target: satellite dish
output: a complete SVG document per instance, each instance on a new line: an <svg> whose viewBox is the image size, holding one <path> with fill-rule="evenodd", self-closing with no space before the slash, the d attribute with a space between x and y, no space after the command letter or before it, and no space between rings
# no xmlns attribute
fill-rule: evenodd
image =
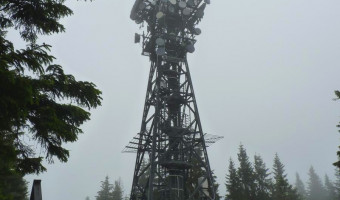
<svg viewBox="0 0 340 200"><path fill-rule="evenodd" d="M186 8L187 5L185 1L180 1L179 3L179 7L183 9Z"/></svg>
<svg viewBox="0 0 340 200"><path fill-rule="evenodd" d="M208 4L210 4L210 0L205 0L204 2Z"/></svg>
<svg viewBox="0 0 340 200"><path fill-rule="evenodd" d="M193 7L195 5L194 0L188 0L187 3L188 6Z"/></svg>
<svg viewBox="0 0 340 200"><path fill-rule="evenodd" d="M174 5L178 2L175 0L169 0L170 3Z"/></svg>
<svg viewBox="0 0 340 200"><path fill-rule="evenodd" d="M156 54L159 56L165 55L165 48L164 47L160 47L162 48L158 48L156 51Z"/></svg>
<svg viewBox="0 0 340 200"><path fill-rule="evenodd" d="M183 15L187 15L186 16L190 15L191 12L189 8L185 8L184 10L183 8Z"/></svg>
<svg viewBox="0 0 340 200"><path fill-rule="evenodd" d="M157 13L156 16L157 19L161 19L164 15L164 13L160 11L160 12Z"/></svg>
<svg viewBox="0 0 340 200"><path fill-rule="evenodd" d="M200 35L202 31L201 30L200 28L196 28L195 27L194 32L196 35Z"/></svg>
<svg viewBox="0 0 340 200"><path fill-rule="evenodd" d="M164 46L165 44L165 40L161 38L157 38L156 40L156 44L159 46Z"/></svg>
<svg viewBox="0 0 340 200"><path fill-rule="evenodd" d="M190 45L189 43L186 47L186 49L189 53L193 53L195 50L195 49L194 45L190 43Z"/></svg>

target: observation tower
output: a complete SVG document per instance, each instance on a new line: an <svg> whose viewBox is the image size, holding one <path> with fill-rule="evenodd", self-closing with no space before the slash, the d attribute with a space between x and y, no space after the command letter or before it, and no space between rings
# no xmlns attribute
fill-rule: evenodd
<svg viewBox="0 0 340 200"><path fill-rule="evenodd" d="M135 34L135 43L142 43L142 55L149 57L151 64L141 126L140 132L129 143L123 151L137 153L130 199L131 200L215 200L215 188L206 148L223 137L203 133L187 59L187 53L193 53L195 49L196 37L201 34L201 30L197 27L204 15L204 10L211 0L136 0L132 9L130 17L144 30L143 34Z"/></svg>

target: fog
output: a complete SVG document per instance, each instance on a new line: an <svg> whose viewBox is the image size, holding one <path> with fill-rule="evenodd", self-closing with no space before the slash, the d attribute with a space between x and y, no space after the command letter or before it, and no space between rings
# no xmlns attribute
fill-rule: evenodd
<svg viewBox="0 0 340 200"><path fill-rule="evenodd" d="M210 163L216 174L220 185L220 194L225 195L224 183L229 158L237 159L238 146L243 143L252 161L255 153L262 156L268 167L272 166L274 155L278 153L292 184L295 180L295 173L299 172L302 179L306 181L308 168L313 165L317 173L323 177L326 173L333 179L334 168L331 164L337 160L336 152L340 142L336 126L340 120L340 102L332 101L335 97L334 90L340 89L339 79L340 65L340 2L336 0L214 0L206 10L204 20L199 24L203 34L198 37L195 53L188 56L189 63L204 132L224 136L224 139L208 148ZM75 14L62 20L66 27L66 33L44 37L40 40L53 45L52 52L57 58L56 63L61 64L66 72L74 75L77 79L94 82L103 93L103 106L91 111L91 120L82 126L84 132L76 143L66 144L71 156L67 163L46 164L48 172L38 175L25 176L30 183L35 179L42 179L43 199L54 200L65 199L80 200L89 195L93 200L100 187L100 182L108 175L112 180L121 177L126 194L130 191L136 154L122 154L121 151L128 142L139 130L141 121L149 68L148 58L141 56L141 46L133 43L134 32L139 32L138 25L128 18L134 1L98 0L93 2L72 1L68 4Z"/></svg>

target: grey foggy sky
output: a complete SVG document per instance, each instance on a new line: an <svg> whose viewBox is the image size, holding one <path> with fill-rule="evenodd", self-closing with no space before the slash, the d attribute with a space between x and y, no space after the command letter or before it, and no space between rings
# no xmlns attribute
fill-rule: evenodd
<svg viewBox="0 0 340 200"><path fill-rule="evenodd" d="M340 118L340 102L333 101L335 89L340 89L339 79L340 69L340 2L335 0L215 0L207 7L204 19L200 24L203 33L198 38L195 54L189 55L189 63L204 132L220 135L226 137L208 149L212 169L214 169L220 184L220 193L225 194L224 180L229 158L237 159L236 155L240 142L244 145L251 159L256 152L262 156L268 167L272 166L273 155L277 152L285 166L291 182L295 182L295 173L299 172L302 179L307 180L307 172L311 164L322 178L326 172L332 178L334 170L332 163L337 160L335 153L340 142L336 126ZM62 20L66 27L66 33L40 38L53 46L52 52L57 58L56 63L61 64L66 72L74 75L77 79L94 82L103 92L103 106L95 110L91 110L91 120L82 126L85 134L81 135L76 143L66 145L71 151L70 162L47 165L47 172L39 176L33 175L27 176L27 180L31 182L34 178L42 179L43 198L50 200L81 200L88 196L93 199L100 187L100 183L107 174L112 180L121 177L125 188L125 192L129 194L134 168L135 154L122 154L121 150L139 130L141 121L149 66L148 58L140 56L141 46L132 43L134 32L140 32L137 25L128 18L134 0L97 0L91 3L72 1L68 4L74 11L74 15Z"/></svg>

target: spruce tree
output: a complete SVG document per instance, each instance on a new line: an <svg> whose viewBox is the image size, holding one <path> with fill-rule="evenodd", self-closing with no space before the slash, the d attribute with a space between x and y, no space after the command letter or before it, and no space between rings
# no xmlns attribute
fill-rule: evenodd
<svg viewBox="0 0 340 200"><path fill-rule="evenodd" d="M239 150L238 157L239 163L239 167L237 171L241 186L242 190L242 199L239 200L250 200L255 198L255 186L254 181L255 183L254 171L252 165L246 152L246 149L242 146L244 145L240 145Z"/></svg>
<svg viewBox="0 0 340 200"><path fill-rule="evenodd" d="M324 199L329 200L340 200L335 196L337 196L336 191L336 187L335 189L334 185L327 175L325 175L325 182L326 198Z"/></svg>
<svg viewBox="0 0 340 200"><path fill-rule="evenodd" d="M339 171L340 169L340 147L339 145L339 149L336 154L337 154L338 159L333 165L337 167ZM340 91L335 91L335 94L337 98L334 100L339 100L340 98ZM337 127L340 128L340 124L338 124ZM339 131L340 133L340 130Z"/></svg>
<svg viewBox="0 0 340 200"><path fill-rule="evenodd" d="M114 186L112 193L113 200L123 200L123 189L121 180L119 177L119 179L115 181Z"/></svg>
<svg viewBox="0 0 340 200"><path fill-rule="evenodd" d="M270 198L270 193L272 185L272 182L270 178L269 177L270 173L269 172L268 173L269 169L267 169L265 164L260 156L256 155L254 157L254 170L255 188L255 193L256 195L254 199L257 200L269 200Z"/></svg>
<svg viewBox="0 0 340 200"><path fill-rule="evenodd" d="M303 182L300 178L299 174L297 172L296 174L296 178L295 187L297 191L297 192L300 196L302 200L305 200L307 198L307 194L304 183Z"/></svg>
<svg viewBox="0 0 340 200"><path fill-rule="evenodd" d="M338 199L340 199L340 169L336 169L335 171L335 175L336 181L335 179L334 185L336 193L337 200Z"/></svg>
<svg viewBox="0 0 340 200"><path fill-rule="evenodd" d="M308 191L308 200L324 200L325 198L325 190L320 178L316 173L313 167L311 166L308 175L309 173Z"/></svg>
<svg viewBox="0 0 340 200"><path fill-rule="evenodd" d="M12 174L13 175L5 176L0 176L0 182L4 183L5 184L0 184L0 200L4 200L2 199L9 200L26 200L28 195L28 188L26 180L24 179L22 175Z"/></svg>
<svg viewBox="0 0 340 200"><path fill-rule="evenodd" d="M141 164L140 171L139 169L140 173L139 171L140 174L143 170L143 174L140 176L138 182L139 180L139 185L143 186L147 186L145 185L147 184L150 172L150 167L148 167L149 163L146 159L143 159L142 163Z"/></svg>
<svg viewBox="0 0 340 200"><path fill-rule="evenodd" d="M113 198L112 189L113 191L113 187L111 183L110 185L109 178L110 177L106 176L104 181L101 181L102 185L101 186L101 190L97 192L98 195L96 196L96 200L114 200Z"/></svg>
<svg viewBox="0 0 340 200"><path fill-rule="evenodd" d="M295 189L289 183L287 178L287 174L285 174L285 171L284 166L280 160L278 156L278 154L276 154L274 160L273 171L274 177L274 181L272 193L272 199L275 200L299 200L300 198Z"/></svg>
<svg viewBox="0 0 340 200"><path fill-rule="evenodd" d="M199 159L198 159L194 156L191 163L192 166L189 171L187 179L185 183L185 187L190 191L194 191L197 186L198 182L198 180L200 177L204 177L206 173L204 168L200 167ZM194 195L193 199L199 199L199 192L198 192ZM200 152L200 150L197 151Z"/></svg>
<svg viewBox="0 0 340 200"><path fill-rule="evenodd" d="M225 200L241 200L242 196L242 192L240 180L238 176L237 169L236 171L235 165L232 159L230 159L229 164L228 170L228 174L226 176L226 183L225 183L227 191L226 193Z"/></svg>
<svg viewBox="0 0 340 200"><path fill-rule="evenodd" d="M9 199L23 192L22 185L17 184L10 189L6 189L12 180L20 180L24 175L46 171L44 163L52 163L55 158L66 163L69 157L69 152L64 145L78 140L78 135L83 132L80 126L90 118L89 109L94 108L101 105L101 93L94 84L86 81L77 81L75 77L65 73L62 67L55 63L55 57L50 54L51 46L37 39L42 35L50 35L65 32L65 27L60 23L61 19L73 14L72 10L66 6L66 0L0 0L0 7L0 189L0 199ZM15 32L20 35L25 48L18 49L15 42L8 37L8 31ZM23 138L28 138L31 142L27 143ZM38 147L32 144L37 143ZM48 162L43 162L44 158Z"/></svg>
<svg viewBox="0 0 340 200"><path fill-rule="evenodd" d="M216 179L217 179L216 174L215 176L214 171L212 171L212 176L214 188L215 194L215 200L220 200L221 198L221 196L219 194L219 184Z"/></svg>
<svg viewBox="0 0 340 200"><path fill-rule="evenodd" d="M65 27L60 23L60 19L73 14L72 10L65 5L66 0L0 0L0 7L0 186L8 183L7 177L14 176L19 176L46 171L42 163L52 163L55 158L63 162L67 162L70 152L63 146L67 143L78 141L78 135L82 132L81 125L91 118L88 109L95 108L101 105L101 93L92 82L77 81L74 76L64 73L62 66L55 63L55 57L49 53L52 46L38 40L39 36L56 34L65 31ZM18 49L15 42L11 41L8 36L8 31L19 33L26 48ZM6 193L7 189L2 187L1 198L10 198L11 194ZM16 193L20 194L19 185L12 190L17 189ZM36 149L31 143L35 143L41 147ZM28 143L22 138L29 138L32 142ZM47 162L42 161L47 158Z"/></svg>

